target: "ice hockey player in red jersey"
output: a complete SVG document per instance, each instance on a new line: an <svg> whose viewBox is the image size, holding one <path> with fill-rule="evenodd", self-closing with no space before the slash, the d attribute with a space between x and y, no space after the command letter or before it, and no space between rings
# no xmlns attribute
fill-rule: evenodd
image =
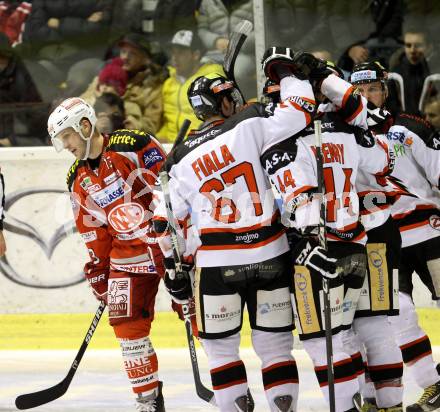
<svg viewBox="0 0 440 412"><path fill-rule="evenodd" d="M262 379L270 411L296 412L298 388L298 374L296 364L291 353L293 345L293 316L290 296L291 290L291 261L286 237L268 180L260 164L260 155L270 147L305 128L311 121L315 107L314 96L309 82L293 76L295 66L290 48L269 48L263 59L263 68L281 83L281 96L284 103L270 111L262 104L255 104L238 111L243 102L235 84L218 73L195 79L188 92L190 102L197 116L204 122L198 130L190 133L187 139L172 152L165 165L169 178L170 195L174 214L178 221L182 221L190 214L199 234L199 243L195 256L195 301L198 332L207 354L216 401L221 411L250 411L254 408L248 403L246 370L239 354L240 333L245 304L249 313L253 346L261 361ZM177 292L183 288L178 284L174 285L166 273L165 281L171 294L183 298ZM171 252L162 241L164 255L170 256Z"/></svg>
<svg viewBox="0 0 440 412"><path fill-rule="evenodd" d="M440 196L438 191L440 172L440 140L438 134L431 125L419 117L401 113L393 119L384 106L388 91L386 84L386 71L376 62L367 62L355 66L350 80L368 100L368 119L369 129L376 135L386 135L396 155L395 166L391 176L391 182L396 189L396 197L391 209L392 216L399 228L402 240L401 260L399 266L399 316L394 316L389 318L395 330L396 338L402 351L403 359L413 375L415 382L424 389L424 393L417 403L406 407L408 412L436 411L440 406L440 377L433 359L430 341L425 332L420 328L412 299L412 275L415 271L430 291L434 300L440 299L440 231L437 223L440 219Z"/></svg>
<svg viewBox="0 0 440 412"><path fill-rule="evenodd" d="M165 411L162 393L162 384L158 379L158 360L149 338L151 324L154 317L154 301L163 270L162 255L153 232L151 222L153 207L153 189L160 169L165 159L165 151L152 135L136 130L118 130L108 135L102 135L96 127L96 117L93 108L80 98L69 98L61 103L51 114L48 120L48 132L57 151L68 149L77 159L69 170L67 181L77 228L88 249L90 260L85 266L84 272L96 298L107 302L109 311L109 321L120 344L125 369L136 398L136 411Z"/></svg>

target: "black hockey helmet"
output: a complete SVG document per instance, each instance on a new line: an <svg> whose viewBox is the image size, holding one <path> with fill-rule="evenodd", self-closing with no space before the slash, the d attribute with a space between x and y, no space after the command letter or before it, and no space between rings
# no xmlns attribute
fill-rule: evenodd
<svg viewBox="0 0 440 412"><path fill-rule="evenodd" d="M350 82L355 85L360 84L371 83L379 81L384 84L386 80L387 73L384 67L377 61L367 62L359 63L355 65L352 72L350 76Z"/></svg>
<svg viewBox="0 0 440 412"><path fill-rule="evenodd" d="M267 79L263 88L263 95L267 100L271 102L276 103L280 102L281 97L280 96L280 85L274 81L270 79Z"/></svg>
<svg viewBox="0 0 440 412"><path fill-rule="evenodd" d="M230 101L234 103L236 107L243 105L244 101L243 96L233 81L229 80L223 75L217 73L214 73L203 76L197 77L190 86L187 93L189 102L192 107L197 118L201 120L205 120L212 116L221 114L221 103L224 96L228 97Z"/></svg>

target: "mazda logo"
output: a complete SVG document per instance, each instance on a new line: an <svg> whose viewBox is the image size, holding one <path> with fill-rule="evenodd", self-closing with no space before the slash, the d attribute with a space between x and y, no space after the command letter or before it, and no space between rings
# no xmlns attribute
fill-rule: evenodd
<svg viewBox="0 0 440 412"><path fill-rule="evenodd" d="M5 206L6 218L4 222L4 229L14 234L28 238L37 244L42 250L49 261L49 266L45 269L49 276L42 277L34 276L27 272L18 269L10 262L6 256L0 259L0 271L10 280L20 285L29 287L46 289L57 288L61 288L78 284L84 280L83 272L77 273L67 277L63 272L63 276L54 272L53 268L50 267L50 261L55 250L62 240L73 234L76 230L74 219L58 227L48 239L35 227L38 222L37 219L31 222L21 220L12 216L8 211L16 202L31 195L40 194L67 194L66 190L55 188L30 188L16 191L7 195L5 201ZM24 256L31 265L32 260L32 256ZM69 265L67 261L64 267L67 269Z"/></svg>

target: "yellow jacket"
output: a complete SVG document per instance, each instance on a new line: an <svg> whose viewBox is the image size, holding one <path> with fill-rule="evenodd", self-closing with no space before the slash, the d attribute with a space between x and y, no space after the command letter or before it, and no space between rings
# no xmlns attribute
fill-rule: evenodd
<svg viewBox="0 0 440 412"><path fill-rule="evenodd" d="M157 137L162 141L173 142L176 137L181 125L186 118L191 120L191 124L190 129L196 129L202 123L195 115L189 103L187 96L187 91L195 78L206 75L210 73L217 73L224 75L222 66L218 64L208 63L202 65L196 72L183 83L179 81L173 68L170 69L170 77L165 80L162 89L162 101L163 105L162 118L162 126L157 133Z"/></svg>

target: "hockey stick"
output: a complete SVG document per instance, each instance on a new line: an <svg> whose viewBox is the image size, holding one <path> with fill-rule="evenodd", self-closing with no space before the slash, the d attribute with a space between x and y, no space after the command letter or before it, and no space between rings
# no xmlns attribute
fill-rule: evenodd
<svg viewBox="0 0 440 412"><path fill-rule="evenodd" d="M244 97L237 84L235 80L235 72L234 74L235 63L242 46L253 28L253 26L251 22L247 20L243 20L238 23L231 34L229 38L228 46L225 55L223 65L223 69L228 79L233 81L240 93L244 102Z"/></svg>
<svg viewBox="0 0 440 412"><path fill-rule="evenodd" d="M205 387L201 381L194 339L193 336L189 303L181 305L183 314L192 368L196 391L197 395L203 400L216 406L214 394L211 390ZM176 269L176 276L180 276L182 269L182 262L179 247L177 230L170 197L168 174L166 170L162 170L159 174L160 183L164 197L165 204L170 233L173 257ZM180 129L178 135L174 144L173 149L182 141L190 125L190 120L185 120Z"/></svg>
<svg viewBox="0 0 440 412"><path fill-rule="evenodd" d="M97 327L106 306L106 303L102 301L99 305L91 324L87 332L79 350L65 378L55 386L36 392L31 393L18 396L15 401L16 407L21 410L34 408L53 401L64 395L68 389L83 356L88 346Z"/></svg>
<svg viewBox="0 0 440 412"><path fill-rule="evenodd" d="M330 294L330 290L329 279L325 277L322 277L324 309L324 323L326 343L327 366L328 374L329 401L330 407L330 412L335 412L335 397L334 376L333 357L332 336L331 317ZM326 205L324 200L325 192L323 170L322 142L321 127L321 120L315 120L314 123L316 152L317 170L318 194L320 197L320 214L318 228L318 233L319 243L322 248L327 250L326 228Z"/></svg>

